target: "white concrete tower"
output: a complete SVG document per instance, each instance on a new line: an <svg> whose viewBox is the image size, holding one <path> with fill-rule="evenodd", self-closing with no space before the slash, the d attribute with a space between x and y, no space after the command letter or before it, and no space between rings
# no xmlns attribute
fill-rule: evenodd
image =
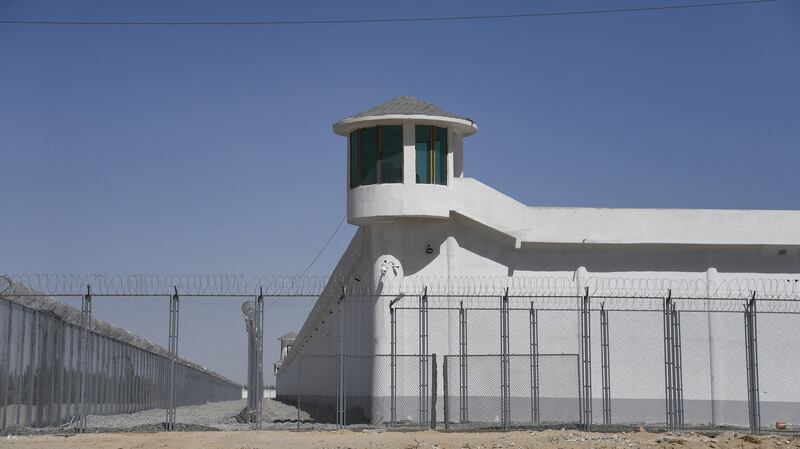
<svg viewBox="0 0 800 449"><path fill-rule="evenodd" d="M395 98L368 110L342 120L333 125L334 132L348 138L348 222L357 226L399 217L449 218L450 196L447 191L452 178L463 176L463 137L474 134L478 127L472 120L449 113L416 98L404 96Z"/></svg>
<svg viewBox="0 0 800 449"><path fill-rule="evenodd" d="M477 126L472 120L448 112L416 98L404 96L395 98L368 110L344 119L332 125L334 132L347 138L348 183L347 188L347 215L349 223L360 226L362 237L360 266L357 270L363 282L369 282L373 288L380 289L382 282L423 273L442 276L449 273L447 243L450 233L447 229L452 210L454 179L463 177L463 138L477 132ZM366 340L372 344L370 351L388 352L388 333L385 307L376 298L372 304L364 303L360 314L361 337L355 346Z"/></svg>

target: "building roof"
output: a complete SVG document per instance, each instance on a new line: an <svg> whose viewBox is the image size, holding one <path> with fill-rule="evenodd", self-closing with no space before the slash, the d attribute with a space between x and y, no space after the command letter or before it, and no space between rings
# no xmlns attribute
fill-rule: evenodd
<svg viewBox="0 0 800 449"><path fill-rule="evenodd" d="M381 104L341 120L333 126L335 132L343 135L355 128L368 125L376 121L391 119L412 119L429 122L438 122L442 125L454 127L461 130L466 136L473 133L478 129L474 121L467 117L457 115L446 111L432 104L410 96L400 96L391 99Z"/></svg>
<svg viewBox="0 0 800 449"><path fill-rule="evenodd" d="M296 339L297 335L295 332L289 332L278 338L280 340L292 340Z"/></svg>
<svg viewBox="0 0 800 449"><path fill-rule="evenodd" d="M395 114L406 115L421 115L436 116L454 118L473 121L466 117L459 116L443 110L437 106L411 96L401 96L389 100L379 105L362 112L354 115L348 118L356 118L372 116L391 115Z"/></svg>

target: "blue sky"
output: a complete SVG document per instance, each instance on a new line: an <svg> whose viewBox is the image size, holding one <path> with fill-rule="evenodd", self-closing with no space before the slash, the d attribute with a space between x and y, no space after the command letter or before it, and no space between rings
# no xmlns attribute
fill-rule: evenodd
<svg viewBox="0 0 800 449"><path fill-rule="evenodd" d="M309 25L262 27L89 27L0 25L0 162L4 208L0 218L0 272L302 273L345 213L345 140L331 132L331 123L399 95L412 95L476 120L481 131L465 141L465 173L529 205L644 207L798 209L800 153L800 0L785 0L766 4L635 13L436 23ZM686 0L544 0L521 2L317 2L5 1L0 4L1 19L126 20L285 20L495 14L694 3ZM356 229L345 224L311 272L328 274Z"/></svg>

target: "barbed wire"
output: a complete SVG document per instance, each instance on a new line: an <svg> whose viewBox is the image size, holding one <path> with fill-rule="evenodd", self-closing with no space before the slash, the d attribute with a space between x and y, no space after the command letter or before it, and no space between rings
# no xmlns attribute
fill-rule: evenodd
<svg viewBox="0 0 800 449"><path fill-rule="evenodd" d="M582 279L572 275L542 276L432 276L382 277L375 283L357 276L331 276L204 274L55 274L28 273L0 276L0 293L3 289L2 280L17 282L41 294L52 296L83 296L89 285L94 296L171 296L176 289L181 296L253 296L263 293L267 297L372 296L417 296L427 293L428 297L466 298L496 297L508 294L510 298L524 302L529 298L577 298L586 294L595 299L605 298L609 302L630 304L630 300L660 299L669 295L675 300L747 300L754 292L759 300L800 301L800 282L793 278L726 277L712 282L702 278L658 278L654 277L632 278L589 274Z"/></svg>
<svg viewBox="0 0 800 449"><path fill-rule="evenodd" d="M665 298L645 297L590 297L590 310L598 311L601 307L610 312L663 312ZM428 310L449 310L454 311L462 308L472 310L499 311L501 296L460 297L455 296L428 297ZM541 311L578 311L583 298L575 296L569 297L513 297L509 298L509 310L526 311L532 308ZM683 312L742 312L747 301L745 298L685 298L673 300L677 310ZM764 298L758 300L758 313L777 313L800 314L800 300ZM406 296L395 304L396 309L415 310L419 309L421 296Z"/></svg>

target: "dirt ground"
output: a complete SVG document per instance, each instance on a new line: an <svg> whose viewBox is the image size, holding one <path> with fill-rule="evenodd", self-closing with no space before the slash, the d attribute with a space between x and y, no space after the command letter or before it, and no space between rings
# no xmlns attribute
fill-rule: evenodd
<svg viewBox="0 0 800 449"><path fill-rule="evenodd" d="M327 449L388 448L472 449L531 448L559 449L564 448L597 449L619 448L634 449L697 449L701 448L722 449L777 449L800 448L800 438L770 435L755 437L728 432L712 437L691 433L659 434L643 432L625 433L590 433L564 430L526 431L494 432L457 432L325 431L292 432L275 431L142 433L116 433L63 436L35 436L3 437L0 443L1 448L57 449L83 448L94 449L172 448L181 449L218 448L223 449L288 448L323 448Z"/></svg>

